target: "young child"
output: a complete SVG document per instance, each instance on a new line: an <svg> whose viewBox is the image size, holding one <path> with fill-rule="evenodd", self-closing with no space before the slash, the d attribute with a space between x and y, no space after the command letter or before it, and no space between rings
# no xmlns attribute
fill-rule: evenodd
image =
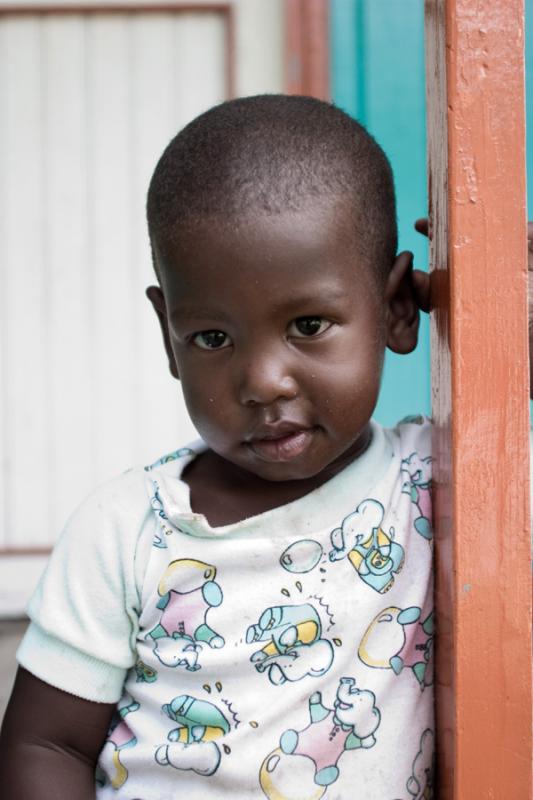
<svg viewBox="0 0 533 800"><path fill-rule="evenodd" d="M5 800L61 798L140 800L250 798L281 800L431 798L434 737L432 679L432 551L429 424L416 416L388 431L370 420L378 395L385 347L404 354L416 347L419 309L427 295L427 276L412 271L411 253L398 254L391 166L377 144L362 127L332 105L306 97L262 96L229 101L200 116L174 138L157 165L148 193L148 223L158 285L146 291L159 319L172 375L181 381L188 409L203 441L175 450L144 469L134 469L99 488L70 518L30 606L31 624L17 656L21 666L4 726L2 784Z"/></svg>

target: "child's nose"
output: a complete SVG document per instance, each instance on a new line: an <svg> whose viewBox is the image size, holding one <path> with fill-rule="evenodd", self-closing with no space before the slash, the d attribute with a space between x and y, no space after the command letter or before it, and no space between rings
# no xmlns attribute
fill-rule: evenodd
<svg viewBox="0 0 533 800"><path fill-rule="evenodd" d="M269 354L264 352L260 354L252 354L242 365L239 390L240 402L244 405L268 405L283 399L287 400L294 399L298 394L298 385L289 364L274 353Z"/></svg>

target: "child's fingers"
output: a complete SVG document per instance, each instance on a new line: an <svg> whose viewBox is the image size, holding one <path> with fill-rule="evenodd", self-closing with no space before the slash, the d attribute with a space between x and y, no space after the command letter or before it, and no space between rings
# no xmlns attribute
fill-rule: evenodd
<svg viewBox="0 0 533 800"><path fill-rule="evenodd" d="M415 294L420 309L426 312L430 311L429 286L429 276L428 274L415 269L412 274ZM533 221L529 221L527 234L528 238L528 269L530 273L533 273ZM418 232L431 238L429 228L429 222L428 218L420 218L415 221L414 226ZM533 274L530 277L529 294L528 298L529 302L529 328L533 331Z"/></svg>
<svg viewBox="0 0 533 800"><path fill-rule="evenodd" d="M415 221L414 226L417 232L422 234L431 238L429 232L429 222L428 218L420 218Z"/></svg>

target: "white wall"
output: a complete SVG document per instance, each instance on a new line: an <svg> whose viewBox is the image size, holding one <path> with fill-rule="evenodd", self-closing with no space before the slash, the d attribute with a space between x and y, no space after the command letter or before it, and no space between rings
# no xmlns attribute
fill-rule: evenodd
<svg viewBox="0 0 533 800"><path fill-rule="evenodd" d="M0 548L46 547L55 540L67 515L93 486L133 464L148 463L194 435L178 386L168 374L156 321L144 295L144 287L153 281L144 218L145 191L155 162L171 136L192 117L225 97L225 27L217 13L150 13L19 15L0 16L0 301L0 451L3 455L0 482ZM237 94L283 90L282 0L240 0L235 3L235 65ZM21 586L13 555L0 557L0 614L18 607L19 600L8 599L12 585Z"/></svg>

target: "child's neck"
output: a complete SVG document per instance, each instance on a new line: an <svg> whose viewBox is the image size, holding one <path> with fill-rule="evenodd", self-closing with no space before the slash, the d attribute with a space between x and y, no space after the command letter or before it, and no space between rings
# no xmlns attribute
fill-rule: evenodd
<svg viewBox="0 0 533 800"><path fill-rule="evenodd" d="M363 438L357 451L350 450L316 475L306 479L287 481L267 481L227 461L211 450L202 453L189 464L183 475L183 479L189 487L191 507L194 512L203 514L213 528L235 523L292 502L308 494L332 478L366 450L371 440L370 425L367 436Z"/></svg>

